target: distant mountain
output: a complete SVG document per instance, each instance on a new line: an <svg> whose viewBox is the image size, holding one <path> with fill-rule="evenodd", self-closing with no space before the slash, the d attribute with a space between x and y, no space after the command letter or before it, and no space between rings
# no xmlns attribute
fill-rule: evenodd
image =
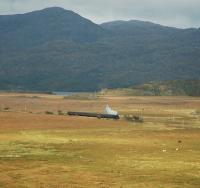
<svg viewBox="0 0 200 188"><path fill-rule="evenodd" d="M180 29L163 26L149 22L145 22L133 20L129 21L117 21L105 23L98 25L86 19L71 11L56 7L54 7L19 15L14 15L0 16L0 90L30 90L51 91L55 90L74 91L78 91L99 90L105 88L127 87L152 81L159 81L179 79L200 79L200 29Z"/></svg>
<svg viewBox="0 0 200 188"><path fill-rule="evenodd" d="M161 35L165 34L166 35L173 34L179 31L181 31L181 29L169 27L163 26L149 22L141 21L137 20L123 21L117 21L110 22L104 23L100 25L105 29L116 33L120 35L125 35L123 34L130 35L145 35L143 34L150 35L148 34L155 35Z"/></svg>
<svg viewBox="0 0 200 188"><path fill-rule="evenodd" d="M156 82L152 82L140 85L134 86L127 88L108 89L104 89L98 94L108 95L127 96L200 96L200 80L174 80L172 81Z"/></svg>
<svg viewBox="0 0 200 188"><path fill-rule="evenodd" d="M71 11L63 10L65 9L54 7L56 8L48 8L41 11L37 11L25 14L17 15L4 16L0 16L0 24L1 28L0 32L1 38L0 37L1 46L13 49L23 49L30 48L57 40L61 41L66 40L77 42L94 42L99 38L107 34L107 32L97 25L86 19Z"/></svg>

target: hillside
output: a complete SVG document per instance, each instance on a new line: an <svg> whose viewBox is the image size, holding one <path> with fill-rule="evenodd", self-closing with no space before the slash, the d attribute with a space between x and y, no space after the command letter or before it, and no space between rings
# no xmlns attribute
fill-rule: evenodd
<svg viewBox="0 0 200 188"><path fill-rule="evenodd" d="M174 81L156 82L152 82L140 85L127 88L108 89L104 89L98 94L102 95L106 95L129 96L200 96L200 80L172 80Z"/></svg>
<svg viewBox="0 0 200 188"><path fill-rule="evenodd" d="M65 10L64 9L55 7L56 8L48 8L41 11L37 11L25 14L17 15L4 16L0 16L0 24L1 28L0 32L1 36L1 48L12 48L16 50L22 49L33 48L33 47L54 41L61 40L59 41L67 40L77 42L91 42L95 41L100 37L104 36L107 33L101 27L71 11Z"/></svg>
<svg viewBox="0 0 200 188"><path fill-rule="evenodd" d="M200 42L200 29L180 29L162 26L154 23L137 21L118 21L106 23L98 25L90 21L71 11L65 10L61 8L55 7L20 15L0 16L0 90L28 90L51 91L59 90L68 91L90 91L99 90L103 88L111 88L126 87L146 83L152 81L161 81L179 79L199 79L200 77Z"/></svg>

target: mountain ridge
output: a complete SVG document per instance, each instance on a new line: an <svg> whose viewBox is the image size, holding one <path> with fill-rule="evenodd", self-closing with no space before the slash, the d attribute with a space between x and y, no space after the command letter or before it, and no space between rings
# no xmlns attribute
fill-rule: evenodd
<svg viewBox="0 0 200 188"><path fill-rule="evenodd" d="M0 33L2 37L0 39L0 89L13 90L32 90L53 91L57 90L70 91L77 91L100 90L103 88L110 88L127 87L152 81L160 81L178 79L200 79L200 70L198 70L200 62L200 29L180 29L168 27L153 23L140 21L116 22L114 28L110 22L98 25L87 19L86 19L75 13L58 7L54 7L19 15L0 16Z"/></svg>

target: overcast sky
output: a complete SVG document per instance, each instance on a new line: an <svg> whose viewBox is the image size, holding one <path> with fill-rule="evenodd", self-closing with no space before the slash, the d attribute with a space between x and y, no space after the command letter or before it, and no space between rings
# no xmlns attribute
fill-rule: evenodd
<svg viewBox="0 0 200 188"><path fill-rule="evenodd" d="M114 20L127 20L134 19L150 21L158 23L165 25L179 27L183 28L192 27L200 27L200 0L0 0L0 15L10 14L23 13L44 8L53 6L62 7L69 10L72 10L80 15L89 19L96 23L101 23Z"/></svg>

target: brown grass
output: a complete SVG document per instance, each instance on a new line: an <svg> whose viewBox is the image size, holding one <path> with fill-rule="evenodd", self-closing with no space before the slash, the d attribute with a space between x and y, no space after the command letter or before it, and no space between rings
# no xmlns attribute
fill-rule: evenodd
<svg viewBox="0 0 200 188"><path fill-rule="evenodd" d="M11 188L52 188L56 187L71 188L104 188L108 187L139 188L195 188L200 186L200 147L199 143L200 133L200 125L199 116L192 113L199 109L200 103L200 98L180 97L116 97L104 96L97 100L68 100L58 96L35 94L0 94L0 102L2 109L0 113L0 187ZM102 120L91 118L72 117L59 115L46 115L44 111L51 111L56 112L59 110L66 111L71 110L101 112L106 104L109 104L121 114L127 114L142 115L145 122L141 124L133 123L123 120ZM4 112L2 108L6 106L10 108L10 112Z"/></svg>

